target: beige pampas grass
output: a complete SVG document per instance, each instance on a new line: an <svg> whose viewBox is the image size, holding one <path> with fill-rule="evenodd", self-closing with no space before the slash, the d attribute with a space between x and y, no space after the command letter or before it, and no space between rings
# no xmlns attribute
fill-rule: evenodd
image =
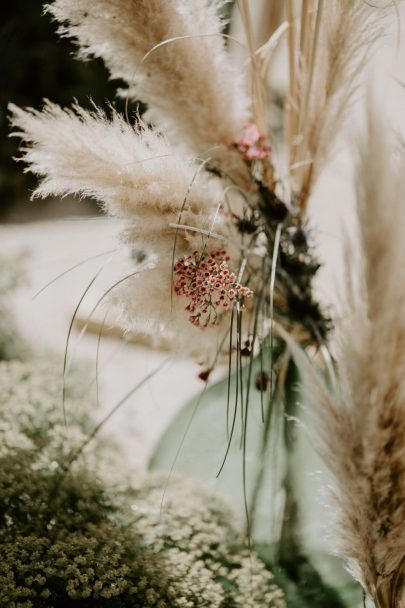
<svg viewBox="0 0 405 608"><path fill-rule="evenodd" d="M113 78L122 79L127 83L130 95L149 104L149 116L164 132L189 145L200 154L213 146L232 146L246 118L246 100L242 91L240 75L232 65L226 51L221 33L222 24L217 12L222 3L215 0L194 0L187 2L179 0L83 0L79 3L73 0L56 0L46 8L57 20L65 24L59 30L61 34L74 38L80 47L79 57L102 57Z"/></svg>
<svg viewBox="0 0 405 608"><path fill-rule="evenodd" d="M75 195L91 197L102 203L106 213L129 220L121 239L137 247L145 249L150 261L148 268L113 291L114 295L122 310L126 329L167 329L176 337L175 344L184 350L196 350L197 345L207 344L203 351L216 349L215 334L220 330L210 331L204 336L188 324L184 298L172 298L172 259L192 254L193 249L204 247L207 253L224 246L224 223L217 211L224 192L217 179L204 172L202 164L176 153L164 137L139 124L134 128L114 111L110 120L99 108L90 113L76 105L71 109L64 109L48 101L42 111L24 110L10 104L11 120L15 130L12 134L25 140L21 159L28 165L27 169L43 179L32 195L38 197ZM191 227L187 229L175 228L178 224Z"/></svg>
<svg viewBox="0 0 405 608"><path fill-rule="evenodd" d="M22 158L28 165L28 169L43 179L34 192L36 197L76 195L91 197L101 202L109 214L130 219L132 233L138 232L137 239L159 248L160 241L170 236L172 244L175 231L169 224L178 223L181 212L182 222L206 230L210 229L222 192L213 179L199 169L193 158L182 157L175 153L165 138L140 125L134 128L114 111L110 121L100 109L89 112L76 105L71 109L63 109L48 101L42 111L26 110L10 105L12 123L16 130L13 134L22 138L28 144L23 150ZM182 230L180 237L191 240L196 236Z"/></svg>
<svg viewBox="0 0 405 608"><path fill-rule="evenodd" d="M333 477L331 497L336 516L333 534L334 548L345 560L350 571L372 598L378 608L403 608L405 600L405 275L405 210L404 203L405 181L405 160L392 158L393 143L375 111L370 111L367 137L360 144L356 181L360 241L363 264L362 274L354 279L339 333L338 365L339 391L335 395L323 384L294 345L292 347L307 373L307 397L319 435L318 447Z"/></svg>

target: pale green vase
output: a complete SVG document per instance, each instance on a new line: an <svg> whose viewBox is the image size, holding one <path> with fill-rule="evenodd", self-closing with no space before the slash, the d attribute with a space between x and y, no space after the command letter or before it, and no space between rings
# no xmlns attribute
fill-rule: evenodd
<svg viewBox="0 0 405 608"><path fill-rule="evenodd" d="M313 448L303 425L297 424L296 417L305 423L305 409L300 407L296 372L292 365L287 378L287 390L282 402L276 398L271 405L269 397L257 390L255 380L262 369L261 361L255 360L252 368L245 446L243 450L242 413L240 406L236 412L233 437L224 463L234 412L236 385L235 375L232 379L228 412L227 407L229 385L227 377L206 389L185 405L163 434L150 463L150 468L168 471L167 487L170 491L170 476L177 473L199 479L227 498L238 515L241 530L249 530L254 545L279 579L280 584L285 588L289 607L362 608L364 604L361 589L346 573L340 560L331 557L327 552L328 512L321 502L321 481L323 467ZM247 365L243 374L243 390L246 397L248 370ZM249 520L245 514L248 506Z"/></svg>

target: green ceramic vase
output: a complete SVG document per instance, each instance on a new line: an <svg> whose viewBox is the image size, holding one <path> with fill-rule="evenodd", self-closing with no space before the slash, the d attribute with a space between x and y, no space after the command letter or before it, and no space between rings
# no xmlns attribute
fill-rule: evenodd
<svg viewBox="0 0 405 608"><path fill-rule="evenodd" d="M250 375L247 364L237 382L235 373L229 383L227 375L220 381L204 389L190 402L185 405L166 430L157 446L150 463L150 468L167 471L167 488L170 492L170 476L177 473L197 478L228 499L239 518L239 524L285 589L289 607L361 608L365 605L360 587L352 581L339 560L329 555L327 545L329 513L322 503L321 479L324 474L323 467L312 446L305 427L305 408L300 405L297 371L291 363L288 371L283 398L275 390L273 399L269 399L269 385L264 392L258 388L265 388L259 380L263 378L263 363L255 359ZM235 407L237 392L239 404ZM240 406L242 392L244 405Z"/></svg>

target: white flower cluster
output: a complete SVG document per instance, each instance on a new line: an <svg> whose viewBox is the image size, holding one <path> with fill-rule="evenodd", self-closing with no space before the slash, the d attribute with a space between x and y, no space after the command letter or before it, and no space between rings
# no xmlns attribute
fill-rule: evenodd
<svg viewBox="0 0 405 608"><path fill-rule="evenodd" d="M159 474L115 472L114 485L106 484L104 472L111 470L111 458L96 439L62 484L55 505L48 504L50 490L71 453L85 440L94 424L91 419L91 400L83 400L85 385L82 375L76 373L66 388L66 406L72 421L67 430L63 423L60 386L61 372L56 362L40 361L0 363L0 456L4 472L0 476L0 494L4 499L0 514L5 524L3 549L10 547L7 581L1 601L19 598L19 570L25 569L24 589L34 597L48 602L64 595L73 599L99 598L103 601L122 596L122 606L139 606L139 598L144 598L142 606L161 608L193 608L258 607L285 608L283 593L274 583L272 575L254 554L248 551L232 525L232 514L226 504L211 492L194 482L178 479L172 480L161 514L159 508L164 480ZM59 542L53 548L49 545L49 535L55 526L59 530ZM120 549L110 546L103 536L113 534L119 539ZM102 572L96 573L93 561L98 550L102 564ZM76 507L65 510L65 500L77 501ZM30 518L19 521L21 508ZM14 496L21 497L20 487L24 488L23 505ZM109 579L117 581L115 590L108 587ZM69 526L76 531L64 541ZM79 546L84 562L75 557ZM100 528L93 526L94 518L100 518ZM111 550L115 557L110 564ZM58 570L57 563L65 564ZM128 597L134 598L128 605Z"/></svg>
<svg viewBox="0 0 405 608"><path fill-rule="evenodd" d="M232 524L234 515L227 504L210 490L195 482L179 478L172 478L162 503L162 489L165 485L166 477L156 473L129 487L128 494L133 496L131 507L134 514L134 526L139 529L147 546L164 559L176 590L176 599L172 607L181 608L191 608L195 606L208 606L212 608L220 608L231 605L237 608L257 608L261 607L284 608L285 604L284 595L274 582L272 575L254 553L246 549L246 539L241 538Z"/></svg>

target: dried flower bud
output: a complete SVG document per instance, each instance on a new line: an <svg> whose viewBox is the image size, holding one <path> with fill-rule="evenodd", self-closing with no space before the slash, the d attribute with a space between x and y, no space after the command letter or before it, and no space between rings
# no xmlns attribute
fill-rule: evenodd
<svg viewBox="0 0 405 608"><path fill-rule="evenodd" d="M261 392L265 392L267 389L269 381L269 376L266 372L262 371L264 372L259 373L256 378L255 381L255 388Z"/></svg>
<svg viewBox="0 0 405 608"><path fill-rule="evenodd" d="M242 154L246 160L261 160L267 157L272 150L271 146L265 143L266 139L266 136L260 133L256 124L250 123L245 126L243 137L236 141L237 148Z"/></svg>

